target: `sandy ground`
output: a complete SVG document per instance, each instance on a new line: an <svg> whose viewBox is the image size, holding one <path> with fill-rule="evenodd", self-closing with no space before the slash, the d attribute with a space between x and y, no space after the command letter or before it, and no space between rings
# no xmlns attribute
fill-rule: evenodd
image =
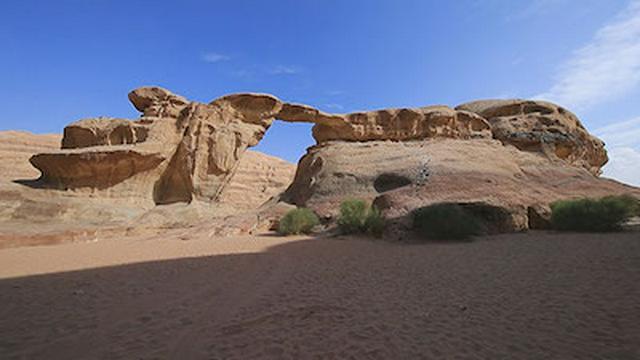
<svg viewBox="0 0 640 360"><path fill-rule="evenodd" d="M202 234L169 233L161 237L116 240L0 250L0 359L8 359L340 359L640 359L640 235L636 233L589 235L578 234L560 235L537 233L499 236L468 243L407 245L353 238L282 238L274 236L212 239Z"/></svg>

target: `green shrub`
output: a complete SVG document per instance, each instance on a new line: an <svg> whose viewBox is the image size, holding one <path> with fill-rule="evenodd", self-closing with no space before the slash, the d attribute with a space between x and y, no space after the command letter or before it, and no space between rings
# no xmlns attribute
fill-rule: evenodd
<svg viewBox="0 0 640 360"><path fill-rule="evenodd" d="M629 196L609 196L598 199L591 199L587 198L574 200L565 200L556 202L551 205L552 212L551 221L554 228L558 230L565 231L603 232L614 231L619 231L624 223L637 212L638 201L634 198Z"/></svg>
<svg viewBox="0 0 640 360"><path fill-rule="evenodd" d="M290 211L279 221L278 233L282 235L291 235L305 233L309 233L315 226L319 224L319 220L315 213L309 209L305 208L298 208Z"/></svg>
<svg viewBox="0 0 640 360"><path fill-rule="evenodd" d="M364 226L368 211L369 206L367 204L364 200L356 199L350 199L342 202L340 206L340 214L338 218L338 225L343 232L348 234L364 232L365 230Z"/></svg>
<svg viewBox="0 0 640 360"><path fill-rule="evenodd" d="M618 201L624 204L624 206L628 209L629 213L629 217L640 216L640 199L634 197L630 195L620 195L618 196L608 196L601 198L607 200L614 201Z"/></svg>
<svg viewBox="0 0 640 360"><path fill-rule="evenodd" d="M440 203L417 209L413 213L413 227L416 232L425 238L439 240L463 240L480 233L481 227L480 221L468 211L458 204L444 203Z"/></svg>
<svg viewBox="0 0 640 360"><path fill-rule="evenodd" d="M364 226L366 232L371 235L378 238L382 237L386 226L386 222L380 211L376 208L372 206L369 211L365 219Z"/></svg>
<svg viewBox="0 0 640 360"><path fill-rule="evenodd" d="M384 231L386 222L380 211L374 207L367 204L364 200L356 199L350 199L342 202L340 206L340 214L338 218L338 225L341 231L346 234L361 233L367 233L377 237L381 237Z"/></svg>

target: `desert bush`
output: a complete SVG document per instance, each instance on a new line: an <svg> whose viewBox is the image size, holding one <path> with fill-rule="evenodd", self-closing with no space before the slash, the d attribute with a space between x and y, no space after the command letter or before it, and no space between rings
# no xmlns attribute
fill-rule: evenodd
<svg viewBox="0 0 640 360"><path fill-rule="evenodd" d="M385 220L379 210L372 206L369 206L364 200L356 199L350 199L342 202L340 206L340 214L338 218L338 225L341 231L346 234L361 233L367 233L377 237L381 237L385 227Z"/></svg>
<svg viewBox="0 0 640 360"><path fill-rule="evenodd" d="M481 227L481 222L470 212L458 204L446 203L440 203L417 209L413 212L413 229L424 238L439 240L463 240L480 233Z"/></svg>
<svg viewBox="0 0 640 360"><path fill-rule="evenodd" d="M305 233L309 233L315 226L319 224L319 220L315 213L309 209L305 208L297 208L286 213L279 223L278 229L278 233L282 235L291 235Z"/></svg>
<svg viewBox="0 0 640 360"><path fill-rule="evenodd" d="M380 211L376 208L372 206L369 211L365 219L364 226L366 232L371 235L378 238L382 237L385 229L386 223L385 219L382 215Z"/></svg>
<svg viewBox="0 0 640 360"><path fill-rule="evenodd" d="M342 202L340 206L340 212L337 223L343 233L355 233L364 232L364 225L367 215L369 207L364 200L356 199L350 199Z"/></svg>
<svg viewBox="0 0 640 360"><path fill-rule="evenodd" d="M629 213L629 217L640 216L640 199L637 198L630 195L619 195L617 196L608 196L601 198L606 200L618 201L624 204L627 209Z"/></svg>
<svg viewBox="0 0 640 360"><path fill-rule="evenodd" d="M551 205L552 212L551 221L553 226L556 230L567 231L574 231L597 232L619 231L624 223L637 211L638 202L635 198L628 196L609 196L598 199L593 199L587 198L572 200L565 200L556 202Z"/></svg>

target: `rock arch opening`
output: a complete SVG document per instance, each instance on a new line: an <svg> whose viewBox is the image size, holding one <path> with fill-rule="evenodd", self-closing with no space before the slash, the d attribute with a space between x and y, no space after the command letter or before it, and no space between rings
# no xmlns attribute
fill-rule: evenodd
<svg viewBox="0 0 640 360"><path fill-rule="evenodd" d="M306 149L310 146L314 145L315 141L311 134L311 130L314 124L301 122L289 122L276 119L256 146L249 149L286 160L292 163L297 164L300 159L304 154Z"/></svg>

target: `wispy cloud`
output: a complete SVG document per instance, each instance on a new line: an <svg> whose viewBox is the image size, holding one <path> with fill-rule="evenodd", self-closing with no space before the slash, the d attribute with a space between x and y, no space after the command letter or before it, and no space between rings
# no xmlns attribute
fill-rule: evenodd
<svg viewBox="0 0 640 360"><path fill-rule="evenodd" d="M561 68L554 85L547 91L535 97L553 101L574 109L584 109L594 105L615 99L628 93L640 84L640 0L632 0L628 7L617 16L612 22L598 30L591 42L583 47L575 51L565 64Z"/></svg>
<svg viewBox="0 0 640 360"><path fill-rule="evenodd" d="M640 86L640 0L631 0L626 8L609 23L598 30L588 44L574 51L570 57L560 68L554 84L545 92L534 97L556 102L572 109L585 111L591 107L604 104L628 95ZM603 169L604 175L631 184L640 186L640 122L640 116L629 120L612 124L597 129L592 132L606 142L610 161Z"/></svg>
<svg viewBox="0 0 640 360"><path fill-rule="evenodd" d="M273 75L293 75L298 74L302 72L301 68L297 66L285 65L277 65L269 70L268 72Z"/></svg>
<svg viewBox="0 0 640 360"><path fill-rule="evenodd" d="M205 53L202 57L202 61L209 63L216 63L218 62L230 60L229 56L224 54L212 52L208 52L210 53Z"/></svg>
<svg viewBox="0 0 640 360"><path fill-rule="evenodd" d="M607 145L608 153L610 160L608 164L603 168L604 175L633 185L640 186L640 145L640 117L630 120L616 123L602 127L593 131L595 135L604 140Z"/></svg>
<svg viewBox="0 0 640 360"><path fill-rule="evenodd" d="M640 150L629 147L622 147L609 150L610 161L603 169L604 176L610 177L631 185L640 186L640 165Z"/></svg>
<svg viewBox="0 0 640 360"><path fill-rule="evenodd" d="M607 145L612 148L617 147L621 147L632 146L640 148L640 117L634 119L605 126L592 131L595 135L604 140Z"/></svg>

